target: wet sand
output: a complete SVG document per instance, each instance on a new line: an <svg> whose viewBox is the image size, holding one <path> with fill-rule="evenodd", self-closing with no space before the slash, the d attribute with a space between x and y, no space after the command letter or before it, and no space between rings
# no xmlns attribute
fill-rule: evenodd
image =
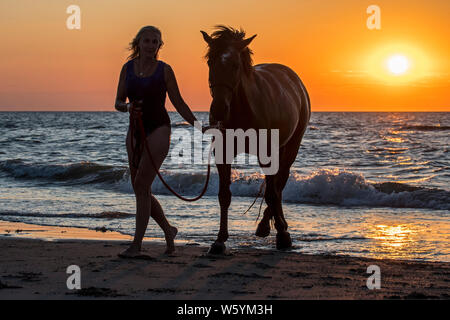
<svg viewBox="0 0 450 320"><path fill-rule="evenodd" d="M75 228L50 227L0 221L0 299L222 299L450 299L450 263L405 261L381 259L371 259L324 255L307 255L286 251L246 249L231 249L227 256L207 256L208 248L180 241L176 241L177 251L172 257L164 254L165 244L148 238L144 245L145 251L152 258L144 260L121 259L116 255L127 246L131 237L117 233ZM81 290L69 290L65 284L70 275L65 272L69 265L78 265L81 270ZM378 265L381 271L381 289L368 290L366 283L368 277L367 268L371 265Z"/></svg>

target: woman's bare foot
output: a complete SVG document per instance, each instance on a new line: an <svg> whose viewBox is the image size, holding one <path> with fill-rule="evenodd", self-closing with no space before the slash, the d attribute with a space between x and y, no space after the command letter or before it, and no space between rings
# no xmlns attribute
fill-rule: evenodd
<svg viewBox="0 0 450 320"><path fill-rule="evenodd" d="M142 254L140 245L139 247L138 247L132 244L131 246L120 253L118 255L119 257L130 258L136 257L141 255Z"/></svg>
<svg viewBox="0 0 450 320"><path fill-rule="evenodd" d="M174 252L175 250L174 240L177 234L178 230L176 227L171 226L170 228L171 230L171 234L166 234L165 237L167 245L167 250L166 248L165 254L170 254Z"/></svg>

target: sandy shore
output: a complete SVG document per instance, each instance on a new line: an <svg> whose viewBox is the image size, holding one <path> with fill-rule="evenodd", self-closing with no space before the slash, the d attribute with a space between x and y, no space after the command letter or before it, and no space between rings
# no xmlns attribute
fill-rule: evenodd
<svg viewBox="0 0 450 320"><path fill-rule="evenodd" d="M131 260L118 258L117 253L124 249L131 237L122 234L84 229L37 226L20 223L0 222L0 299L92 299L99 298L132 299L330 299L450 299L450 263L420 262L370 259L319 255L309 255L271 250L241 249L231 250L229 256L208 256L206 247L191 245L184 242L177 242L177 252L172 256L163 255L165 244L147 240L144 246L151 259L147 260ZM69 290L65 284L70 275L65 272L69 265L78 265L81 270L81 290ZM368 276L367 267L371 265L378 265L381 271L381 289L369 290L366 284Z"/></svg>

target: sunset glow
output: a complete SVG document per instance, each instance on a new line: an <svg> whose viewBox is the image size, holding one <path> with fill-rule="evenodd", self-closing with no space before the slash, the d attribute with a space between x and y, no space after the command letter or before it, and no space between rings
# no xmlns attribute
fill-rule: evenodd
<svg viewBox="0 0 450 320"><path fill-rule="evenodd" d="M207 49L199 30L211 33L217 23L245 29L247 37L258 34L251 46L254 63L281 63L295 70L308 89L313 111L450 111L450 69L450 41L449 0L436 0L424 2L420 0L378 1L382 21L380 30L369 30L365 21L370 17L366 12L367 4L358 0L332 1L247 1L205 2L175 1L153 2L135 0L110 2L105 0L92 1L80 0L75 2L81 9L81 30L68 30L66 26L68 3L63 1L3 0L0 5L0 32L3 40L0 64L0 110L79 110L112 111L120 70L130 52L125 48L143 25L155 25L161 29L165 43L158 57L171 65L175 72L182 95L189 106L196 111L208 111L211 100L208 85L208 68L203 57ZM175 110L167 99L167 110Z"/></svg>
<svg viewBox="0 0 450 320"><path fill-rule="evenodd" d="M368 68L368 72L373 78L378 80L380 84L403 86L408 86L420 84L428 86L433 79L433 66L431 58L420 48L407 44L391 44L374 51L369 57L367 62Z"/></svg>

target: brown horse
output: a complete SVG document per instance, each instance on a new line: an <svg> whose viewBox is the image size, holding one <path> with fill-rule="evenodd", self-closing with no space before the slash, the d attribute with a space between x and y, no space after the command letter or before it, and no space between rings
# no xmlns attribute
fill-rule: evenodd
<svg viewBox="0 0 450 320"><path fill-rule="evenodd" d="M265 201L268 206L264 211L264 215L257 228L256 235L262 237L267 237L270 233L270 220L274 219L274 224L277 231L276 243L277 249L286 249L292 246L290 235L287 231L288 225L284 217L282 206L282 192L288 179L290 168L297 156L301 141L310 119L310 101L306 88L296 73L286 66L279 64L260 64L253 66L251 57L252 51L247 47L255 36L245 39L245 31L219 25L211 36L205 32L201 31L209 49L205 57L209 67L209 82L213 99L210 109L209 121L212 126L219 124L228 129L241 129L245 131L249 129L265 129L269 130L278 129L278 135L279 139L278 150L269 150L277 153L279 165L276 174L265 175L266 187L264 197ZM228 238L228 210L231 200L230 182L231 168L231 162L216 164L220 181L218 198L221 212L219 233L209 252L215 254L225 253L225 242ZM261 167L264 166L258 152L258 161ZM248 141L246 141L245 149L247 154L249 149ZM232 158L237 155L236 148Z"/></svg>

